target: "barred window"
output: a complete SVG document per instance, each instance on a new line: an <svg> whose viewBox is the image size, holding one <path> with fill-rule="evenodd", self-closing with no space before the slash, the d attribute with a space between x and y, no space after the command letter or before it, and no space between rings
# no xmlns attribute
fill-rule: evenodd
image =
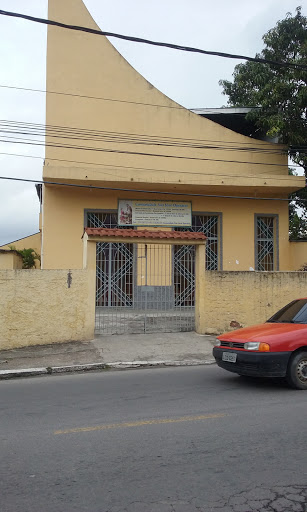
<svg viewBox="0 0 307 512"><path fill-rule="evenodd" d="M184 231L201 232L205 234L207 238L206 243L206 270L217 270L221 268L219 252L220 254L220 231L221 219L220 215L216 214L211 215L192 215L192 226L188 228L177 228L177 230Z"/></svg>
<svg viewBox="0 0 307 512"><path fill-rule="evenodd" d="M278 270L278 254L277 247L278 215L256 215L255 222L255 254L256 258L255 267L257 271L271 271Z"/></svg>
<svg viewBox="0 0 307 512"><path fill-rule="evenodd" d="M107 212L88 211L86 214L86 227L95 228L118 228L118 222L117 218L118 218L117 212L111 213Z"/></svg>

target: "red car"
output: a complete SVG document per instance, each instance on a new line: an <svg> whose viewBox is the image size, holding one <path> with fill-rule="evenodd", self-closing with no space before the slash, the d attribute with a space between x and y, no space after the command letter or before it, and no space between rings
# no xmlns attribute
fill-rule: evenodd
<svg viewBox="0 0 307 512"><path fill-rule="evenodd" d="M213 352L217 365L224 369L244 376L263 377L285 377L290 385L297 389L307 390L307 298L292 301L269 319L266 323L253 326L226 333L218 337Z"/></svg>

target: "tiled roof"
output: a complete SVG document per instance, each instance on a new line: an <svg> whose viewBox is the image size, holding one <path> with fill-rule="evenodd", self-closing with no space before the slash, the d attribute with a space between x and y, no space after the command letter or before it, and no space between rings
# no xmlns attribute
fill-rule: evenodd
<svg viewBox="0 0 307 512"><path fill-rule="evenodd" d="M134 238L163 239L182 240L205 240L206 236L200 232L178 231L157 231L143 230L129 229L107 228L85 228L84 232L86 232L88 236L105 237L111 237Z"/></svg>

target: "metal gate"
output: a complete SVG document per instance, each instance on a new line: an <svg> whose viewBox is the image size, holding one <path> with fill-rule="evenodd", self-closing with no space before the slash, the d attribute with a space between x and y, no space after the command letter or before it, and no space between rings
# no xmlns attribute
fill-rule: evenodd
<svg viewBox="0 0 307 512"><path fill-rule="evenodd" d="M103 334L146 333L159 332L186 332L195 330L194 308L195 294L195 246L178 245L106 243L97 243L96 255L96 334ZM217 269L218 255L218 216L199 216L193 216L193 226L188 230L205 232L208 238L207 243L207 269ZM87 212L86 227L96 227L117 228L117 213Z"/></svg>
<svg viewBox="0 0 307 512"><path fill-rule="evenodd" d="M194 290L186 285L186 275L183 280L183 269L187 268L184 254L175 262L173 246L157 244L140 244L98 243L97 248L96 322L96 334L105 334L171 332L190 331L194 330Z"/></svg>

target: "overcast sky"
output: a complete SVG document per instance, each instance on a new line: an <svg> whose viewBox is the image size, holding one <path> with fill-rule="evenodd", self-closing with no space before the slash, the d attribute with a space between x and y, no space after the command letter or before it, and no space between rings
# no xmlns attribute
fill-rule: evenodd
<svg viewBox="0 0 307 512"><path fill-rule="evenodd" d="M102 30L216 51L253 56L263 48L262 35L290 12L294 13L296 7L302 3L298 0L258 0L254 3L243 0L188 0L84 0L86 6ZM111 41L125 58L150 82L168 96L187 108L208 107L220 107L227 104L227 98L221 94L221 87L217 84L220 78L231 79L234 66L240 61L193 54L111 39ZM0 16L0 85L45 89L46 27L31 22ZM0 180L0 245L22 238L38 231L39 204L34 185ZM40 180L42 175L44 148L0 142L0 175ZM45 123L45 94L0 88L0 119L36 123ZM47 0L0 0L0 9L27 14L38 17L47 17ZM0 132L0 140L6 138ZM13 157L1 153L12 153ZM34 156L42 158L29 158Z"/></svg>

